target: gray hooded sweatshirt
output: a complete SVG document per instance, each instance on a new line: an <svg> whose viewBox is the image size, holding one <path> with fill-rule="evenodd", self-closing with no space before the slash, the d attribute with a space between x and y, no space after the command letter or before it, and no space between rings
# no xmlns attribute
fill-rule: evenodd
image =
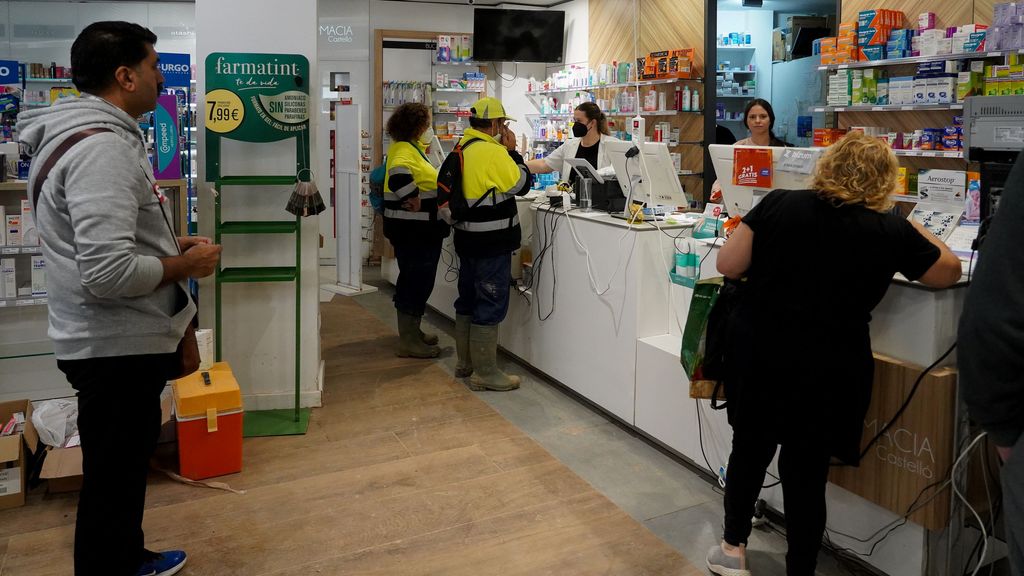
<svg viewBox="0 0 1024 576"><path fill-rule="evenodd" d="M58 359L67 360L174 352L196 309L183 282L160 286L164 270L159 258L178 255L177 242L167 223L172 221L168 204L157 194L140 127L126 112L95 96L85 95L19 115L19 137L33 158L28 188L31 193L39 169L47 157L67 137L86 128L101 127L114 131L91 136L74 145L54 166L43 185L35 215L46 262L49 303L49 333Z"/></svg>

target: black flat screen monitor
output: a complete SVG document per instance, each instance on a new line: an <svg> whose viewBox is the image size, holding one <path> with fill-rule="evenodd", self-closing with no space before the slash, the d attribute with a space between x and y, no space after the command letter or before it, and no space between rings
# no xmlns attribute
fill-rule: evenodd
<svg viewBox="0 0 1024 576"><path fill-rule="evenodd" d="M517 10L476 8L474 12L474 60L500 62L520 62L563 63L564 26L565 12L552 10Z"/></svg>

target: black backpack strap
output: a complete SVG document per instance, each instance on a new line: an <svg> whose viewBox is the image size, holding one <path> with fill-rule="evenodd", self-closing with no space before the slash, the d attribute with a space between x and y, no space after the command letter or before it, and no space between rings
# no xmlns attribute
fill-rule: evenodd
<svg viewBox="0 0 1024 576"><path fill-rule="evenodd" d="M34 181L32 198L33 210L37 208L38 202L42 187L51 170L64 154L76 144L87 137L102 133L113 132L113 130L106 128L88 128L75 133L63 140L52 153L51 152L44 162Z"/></svg>

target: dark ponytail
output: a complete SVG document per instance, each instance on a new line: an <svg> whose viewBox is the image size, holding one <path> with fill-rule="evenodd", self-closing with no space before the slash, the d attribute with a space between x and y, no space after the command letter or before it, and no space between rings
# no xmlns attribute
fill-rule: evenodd
<svg viewBox="0 0 1024 576"><path fill-rule="evenodd" d="M594 102L584 102L576 107L576 110L583 112L588 120L596 120L599 133L606 135L610 134L606 115Z"/></svg>

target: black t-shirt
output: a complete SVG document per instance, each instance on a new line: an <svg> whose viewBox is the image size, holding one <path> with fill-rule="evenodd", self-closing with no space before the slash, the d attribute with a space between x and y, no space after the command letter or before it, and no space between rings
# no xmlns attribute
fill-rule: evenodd
<svg viewBox="0 0 1024 576"><path fill-rule="evenodd" d="M784 418L822 428L838 456L848 461L857 453L864 414L870 397L873 367L868 326L872 311L885 294L896 271L915 281L939 259L940 251L903 218L857 206L838 207L809 190L795 191L776 190L767 195L742 221L754 231L751 263L747 273L746 288L734 315L730 339L731 358L738 359L733 376L743 384L743 390L726 390L744 398L736 408L743 424L766 425L762 418Z"/></svg>
<svg viewBox="0 0 1024 576"><path fill-rule="evenodd" d="M592 166L596 169L598 168L598 154L600 143L599 141L592 146L586 147L581 144L578 148L575 158L586 160ZM571 170L568 181L570 184L575 185L578 175L575 170Z"/></svg>

